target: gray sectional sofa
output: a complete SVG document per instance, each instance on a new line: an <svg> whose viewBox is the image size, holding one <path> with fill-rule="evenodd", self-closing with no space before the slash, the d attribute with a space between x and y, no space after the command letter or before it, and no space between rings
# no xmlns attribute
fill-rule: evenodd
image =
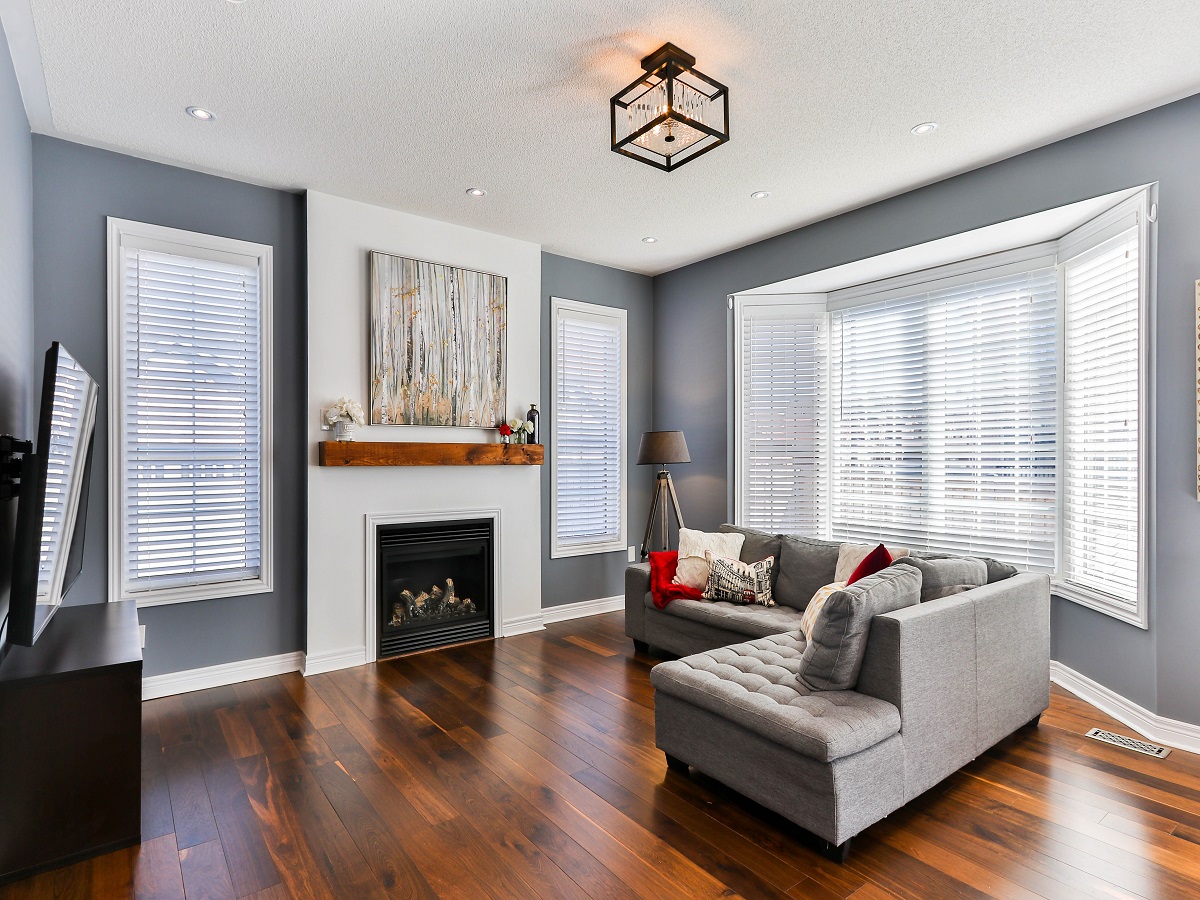
<svg viewBox="0 0 1200 900"><path fill-rule="evenodd" d="M798 623L804 607L818 587L833 581L838 543L747 531L741 558L748 561L777 556L776 608L678 600L658 611L650 598L648 565L630 566L626 578L626 632L640 647L653 646L684 657L657 665L650 675L655 691L656 741L672 768L692 766L803 827L821 840L820 848L833 859L844 859L852 836L907 803L1022 726L1036 721L1049 704L1049 586L1047 576L1022 573L987 559L988 584L958 594L873 615L853 690L813 690L800 671L806 644ZM895 581L898 564L871 579ZM920 584L918 569L905 565L906 576Z"/></svg>

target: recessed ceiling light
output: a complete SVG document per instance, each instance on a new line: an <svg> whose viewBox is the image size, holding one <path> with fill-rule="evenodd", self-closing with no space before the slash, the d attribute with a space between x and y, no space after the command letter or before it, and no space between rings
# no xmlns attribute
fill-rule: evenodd
<svg viewBox="0 0 1200 900"><path fill-rule="evenodd" d="M646 236L641 239L643 243L650 244L656 243L659 240L655 237L651 236Z"/></svg>
<svg viewBox="0 0 1200 900"><path fill-rule="evenodd" d="M757 200L761 200L769 198L772 194L768 191L757 191L750 194L751 198Z"/></svg>
<svg viewBox="0 0 1200 900"><path fill-rule="evenodd" d="M935 122L926 122L916 125L911 130L911 134L919 136L924 136L932 133L938 129L938 124Z"/></svg>
<svg viewBox="0 0 1200 900"><path fill-rule="evenodd" d="M215 115L210 111L206 109L194 106L190 106L186 108L186 112L194 118L203 121L211 121L215 120Z"/></svg>
<svg viewBox="0 0 1200 900"><path fill-rule="evenodd" d="M483 189L475 187L471 187L465 191L466 194L473 197L482 197L486 195L487 191Z"/></svg>

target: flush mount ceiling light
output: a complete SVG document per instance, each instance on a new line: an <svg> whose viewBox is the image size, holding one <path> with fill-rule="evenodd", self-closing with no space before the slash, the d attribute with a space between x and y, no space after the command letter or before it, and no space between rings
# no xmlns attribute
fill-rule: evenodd
<svg viewBox="0 0 1200 900"><path fill-rule="evenodd" d="M611 99L612 150L666 171L671 171L729 140L727 88L695 69L695 58L669 42L640 61L646 73Z"/></svg>
<svg viewBox="0 0 1200 900"><path fill-rule="evenodd" d="M768 191L756 191L750 195L752 199L759 200L763 200L769 198L772 194Z"/></svg>
<svg viewBox="0 0 1200 900"><path fill-rule="evenodd" d="M473 187L474 188L469 188L464 192L471 197L482 197L487 195L487 191L481 188Z"/></svg>
<svg viewBox="0 0 1200 900"><path fill-rule="evenodd" d="M641 239L643 243L650 244L657 243L658 239L652 236L646 236Z"/></svg>
<svg viewBox="0 0 1200 900"><path fill-rule="evenodd" d="M935 122L926 122L914 126L911 130L911 134L918 136L924 136L932 133L938 129L938 124Z"/></svg>
<svg viewBox="0 0 1200 900"><path fill-rule="evenodd" d="M210 111L206 109L194 106L190 106L186 108L187 114L198 120L205 121L211 121L215 120L215 115Z"/></svg>

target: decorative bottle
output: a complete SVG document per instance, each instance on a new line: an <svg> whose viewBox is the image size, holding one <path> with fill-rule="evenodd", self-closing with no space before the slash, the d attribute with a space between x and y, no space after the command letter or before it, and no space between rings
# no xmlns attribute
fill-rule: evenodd
<svg viewBox="0 0 1200 900"><path fill-rule="evenodd" d="M529 438L529 442L533 444L540 444L540 434L539 419L540 415L535 404L531 404L527 417L527 421L533 423L533 431Z"/></svg>

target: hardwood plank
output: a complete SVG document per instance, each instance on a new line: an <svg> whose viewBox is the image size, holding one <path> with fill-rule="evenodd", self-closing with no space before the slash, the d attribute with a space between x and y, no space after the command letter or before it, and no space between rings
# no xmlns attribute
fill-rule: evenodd
<svg viewBox="0 0 1200 900"><path fill-rule="evenodd" d="M181 868L186 900L232 900L236 897L220 840L188 848L179 852L179 863Z"/></svg>
<svg viewBox="0 0 1200 900"><path fill-rule="evenodd" d="M166 835L146 842L132 851L120 851L97 859L98 865L106 866L115 877L112 885L105 884L107 878L98 876L96 880L99 896L122 896L104 893L116 887L115 883L118 879L124 887L124 872L125 864L121 858L127 852L132 852L136 858L133 873L133 893L140 900L183 900L185 895L178 851L174 835Z"/></svg>
<svg viewBox="0 0 1200 900"><path fill-rule="evenodd" d="M169 790L175 833L174 839L180 850L219 838L203 775L204 752L193 742L168 745L164 750L164 761Z"/></svg>
<svg viewBox="0 0 1200 900"><path fill-rule="evenodd" d="M218 828L221 843L232 883L237 896L242 896L267 889L281 882L279 872L264 840L263 832L236 765L232 761L209 769L205 776L211 806Z"/></svg>
<svg viewBox="0 0 1200 900"><path fill-rule="evenodd" d="M160 735L155 731L143 734L142 746L141 789L141 835L143 842L175 832L170 795Z"/></svg>
<svg viewBox="0 0 1200 900"><path fill-rule="evenodd" d="M215 714L225 738L230 753L233 759L240 759L260 754L264 751L244 710L236 707L226 707L215 710Z"/></svg>

